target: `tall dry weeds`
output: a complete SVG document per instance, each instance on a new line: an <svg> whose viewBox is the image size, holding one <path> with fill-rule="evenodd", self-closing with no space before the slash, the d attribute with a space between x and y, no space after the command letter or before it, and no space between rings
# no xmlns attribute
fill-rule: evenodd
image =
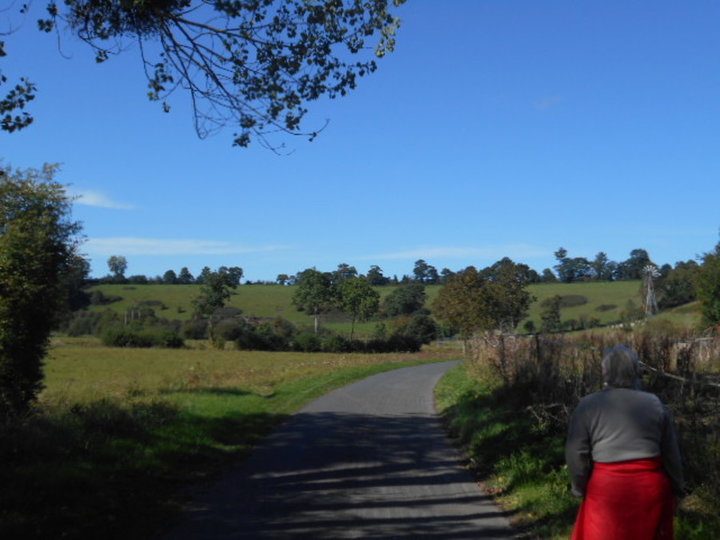
<svg viewBox="0 0 720 540"><path fill-rule="evenodd" d="M640 330L634 332L590 333L577 336L553 335L511 336L494 333L476 337L471 342L471 369L493 372L502 382L502 393L534 417L538 428L548 432L560 433L565 431L572 410L583 396L602 389L601 360L605 348L623 343L637 351L645 367L643 374L643 389L658 395L669 407L675 418L680 436L689 490L706 492L714 503L720 500L720 338L701 338L688 333Z"/></svg>

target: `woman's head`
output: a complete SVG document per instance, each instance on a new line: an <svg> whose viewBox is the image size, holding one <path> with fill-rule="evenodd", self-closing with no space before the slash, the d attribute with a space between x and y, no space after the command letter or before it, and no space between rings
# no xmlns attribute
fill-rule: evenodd
<svg viewBox="0 0 720 540"><path fill-rule="evenodd" d="M605 350L602 365L603 380L607 386L619 388L639 388L640 384L639 375L639 359L637 354L630 348L626 346L620 345Z"/></svg>

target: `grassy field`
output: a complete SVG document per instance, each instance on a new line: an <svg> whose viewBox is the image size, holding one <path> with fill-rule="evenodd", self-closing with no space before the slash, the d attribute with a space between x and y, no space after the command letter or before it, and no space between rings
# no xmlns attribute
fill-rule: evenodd
<svg viewBox="0 0 720 540"><path fill-rule="evenodd" d="M416 354L352 355L248 352L193 349L171 350L155 349L133 350L104 347L89 338L56 338L46 365L46 384L35 415L18 424L0 427L0 533L0 538L145 538L169 524L182 501L184 487L213 479L228 463L238 459L287 416L315 397L368 375L413 364L458 358L458 349L437 347Z"/></svg>
<svg viewBox="0 0 720 540"><path fill-rule="evenodd" d="M632 300L637 306L641 306L640 281L623 281L619 282L597 282L562 284L535 284L528 287L528 292L537 299L531 305L528 318L539 328L541 322L540 315L543 301L556 295L565 296L574 295L586 298L586 303L562 309L562 320L579 319L583 316L597 318L602 325L619 321L628 301ZM105 306L92 306L93 311L108 309L124 312L143 301L154 300L164 303L166 309L155 309L158 316L170 319L188 320L192 314L192 301L199 293L199 285L98 285L89 290L99 290L106 294L123 298ZM271 318L280 316L300 326L312 324L312 318L303 312L299 312L292 303L292 296L295 290L295 286L259 285L240 285L231 298L228 305L242 309L245 315L253 317ZM321 316L321 324L336 331L350 333L350 319L342 313L332 313ZM681 324L695 324L699 319L696 306L691 305L672 311L671 320ZM377 321L355 324L358 335L371 336ZM426 287L429 308L442 286L432 285ZM393 286L376 287L382 298L394 290ZM524 322L519 325L521 331Z"/></svg>

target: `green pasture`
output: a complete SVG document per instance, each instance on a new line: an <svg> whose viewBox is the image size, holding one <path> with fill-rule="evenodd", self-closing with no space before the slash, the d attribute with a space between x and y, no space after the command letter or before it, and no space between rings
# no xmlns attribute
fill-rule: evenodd
<svg viewBox="0 0 720 540"><path fill-rule="evenodd" d="M561 312L562 320L579 319L583 316L598 319L601 325L620 321L622 312L626 307L628 300L632 300L638 308L642 305L640 281L620 281L616 282L591 282L543 284L533 284L527 288L535 300L530 307L528 319L535 321L536 328L540 326L543 301L556 295L563 296L575 295L587 298L587 302L581 305L562 308ZM102 306L92 306L93 311L109 309L123 313L144 301L160 301L166 309L153 306L158 316L169 319L188 320L193 314L192 300L200 294L200 285L97 285L88 290L100 290L107 296L121 296L121 300ZM240 285L234 292L227 305L242 309L244 314L251 317L270 318L280 316L299 326L311 326L313 321L312 317L296 309L292 302L295 286L263 285ZM334 312L321 315L321 324L335 331L350 333L350 318L343 313ZM672 311L671 320L680 324L697 322L697 309L691 306L685 311L680 307ZM361 336L371 336L378 320L356 323L356 332ZM429 308L442 287L438 285L426 286L427 304ZM390 293L395 286L376 287L382 298Z"/></svg>
<svg viewBox="0 0 720 540"><path fill-rule="evenodd" d="M93 538L116 539L155 537L168 527L191 488L212 481L227 465L245 455L257 441L310 400L333 389L378 372L421 363L458 358L458 349L437 347L414 354L357 355L250 352L204 348L168 349L123 349L101 346L96 338L55 338L45 366L46 386L32 415L20 422L0 426L0 538Z"/></svg>
<svg viewBox="0 0 720 540"><path fill-rule="evenodd" d="M537 299L531 305L528 318L534 321L538 328L541 322L542 302L556 295L560 296L579 295L587 298L587 304L562 308L561 312L562 320L579 319L582 314L599 319L601 324L606 324L619 321L621 317L620 312L625 309L628 300L632 300L637 306L642 307L641 288L642 281L619 281L615 282L589 282L534 284L528 287L528 291Z"/></svg>

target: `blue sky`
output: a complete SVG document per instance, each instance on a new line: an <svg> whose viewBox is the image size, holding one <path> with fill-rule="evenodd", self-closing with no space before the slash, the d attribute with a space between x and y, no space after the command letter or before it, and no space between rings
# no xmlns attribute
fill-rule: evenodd
<svg viewBox="0 0 720 540"><path fill-rule="evenodd" d="M329 118L330 124L315 141L289 137L281 139L293 152L281 157L257 145L245 150L231 147L231 128L202 141L195 136L185 95L172 99L173 113L165 114L145 97L146 88L136 48L97 66L91 51L68 35L62 36L62 57L55 37L35 31L32 15L18 31L4 39L8 56L0 60L0 68L12 81L25 74L38 85L40 94L31 107L36 123L22 133L0 134L0 155L6 164L27 168L54 161L64 164L58 179L79 195L73 216L84 223L84 251L91 260L93 276L106 275L109 255L125 255L129 274L157 275L186 266L196 275L203 266L241 266L249 280L269 280L313 266L325 271L347 262L363 272L376 263L389 275L411 274L414 261L421 258L438 268L483 267L507 255L540 271L555 264L553 252L562 245L571 257L591 257L603 250L612 260L625 261L632 249L645 248L658 265L694 258L717 244L720 216L720 3L708 0L670 1L410 0L397 12L403 21L394 52L346 98L312 104L304 127L315 130ZM0 31L19 21L11 12L0 13Z"/></svg>

